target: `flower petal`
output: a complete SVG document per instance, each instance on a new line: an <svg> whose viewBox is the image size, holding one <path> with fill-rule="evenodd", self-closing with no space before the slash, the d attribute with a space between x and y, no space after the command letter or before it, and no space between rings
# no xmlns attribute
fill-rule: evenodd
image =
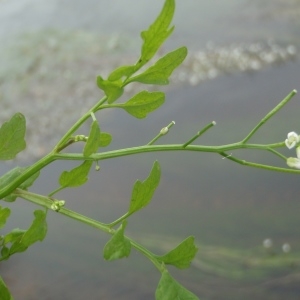
<svg viewBox="0 0 300 300"><path fill-rule="evenodd" d="M288 161L286 161L288 166L293 168L300 169L300 160L299 158L291 157L286 160Z"/></svg>
<svg viewBox="0 0 300 300"><path fill-rule="evenodd" d="M287 136L287 140L286 138L285 143L288 149L291 149L296 146L296 144L300 141L299 136L296 132L289 132Z"/></svg>
<svg viewBox="0 0 300 300"><path fill-rule="evenodd" d="M300 159L300 147L299 145L296 149L296 153L298 158Z"/></svg>

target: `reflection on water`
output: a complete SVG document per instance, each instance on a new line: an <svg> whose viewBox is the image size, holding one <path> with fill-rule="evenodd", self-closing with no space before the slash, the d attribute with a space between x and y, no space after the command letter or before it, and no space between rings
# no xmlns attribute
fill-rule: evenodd
<svg viewBox="0 0 300 300"><path fill-rule="evenodd" d="M110 222L126 211L131 193L131 188L136 179L145 179L154 160L158 158L162 167L162 179L152 203L129 221L128 232L147 244L154 245L155 252L163 252L165 245L159 242L167 237L175 237L169 243L170 247L190 234L194 234L200 246L197 262L203 258L215 272L204 272L195 265L190 270L181 272L171 269L176 278L205 299L283 299L299 299L299 267L276 269L273 275L254 280L243 278L251 266L243 264L238 269L244 275L236 281L215 271L220 269L234 273L237 262L214 258L220 268L212 268L213 264L206 255L212 255L214 251L204 251L208 246L225 251L245 254L248 250L260 248L264 239L272 237L275 252L281 257L281 246L285 243L291 244L292 256L300 252L299 229L298 177L285 174L280 174L242 167L218 156L194 153L155 153L101 162L101 171L92 173L88 184L84 187L61 192L59 197L66 200L68 207L104 222ZM266 68L256 73L236 73L205 82L193 87L187 85L175 86L167 92L167 101L163 108L144 121L132 119L123 112L114 111L107 115L98 115L103 130L111 132L114 138L111 148L124 147L148 143L164 125L175 119L176 124L162 142L185 142L207 123L216 120L218 124L198 141L204 144L219 144L237 141L244 137L263 116L294 88L299 89L299 62L295 60L270 68ZM97 231L51 213L49 217L49 233L45 242L37 244L25 253L2 264L0 271L17 299L113 299L153 299L153 292L159 279L154 267L134 252L129 259L111 263L103 262L102 249L108 237ZM228 1L230 9L215 10L215 4L204 1L187 1L186 7L179 3L175 22L180 19L181 8L183 21L179 21L171 45L181 45L182 40L195 50L201 44L195 37L207 37L202 46L209 40L215 40L216 44L242 40L251 42L271 38L278 39L277 31L254 31L252 27L238 23L237 11L241 8L241 1ZM71 54L78 58L87 48L79 43L74 49L58 51L59 55L71 53L65 57L58 57L59 64L41 54L37 64L40 68L50 60L51 72L39 79L40 86L28 78L22 87L25 92L31 89L22 105L28 106L30 96L41 110L47 105L47 110L54 109L50 104L52 99L43 89L54 82L50 75L60 76L60 62L65 58L71 69L73 62ZM296 99L258 132L253 142L276 142L285 139L286 133L292 130L297 131L299 106ZM88 102L100 96L95 91L91 94L94 77L100 70L88 70L89 76L83 78L78 66L84 66L86 58L82 58L70 76L72 84L63 90L67 104L74 98L73 108L81 105L82 97ZM52 165L44 171L34 191L42 193L49 192L57 187L57 176L62 170L71 168L72 164L59 162ZM12 205L14 215L8 226L27 227L31 219L33 205L20 201ZM121 48L106 49L100 47L94 50L103 52L102 62L106 68L113 65L114 58L120 59ZM235 155L250 160L280 164L262 153L240 152ZM97 1L107 6L105 12L105 21L117 29L117 25L108 18L108 11L115 13L121 8L106 1ZM124 22L129 11L122 0L124 28L131 28L134 16ZM67 111L68 118L54 120L65 124L72 121L81 110ZM73 88L91 81L91 86L83 87L81 93L72 94ZM86 30L94 27L84 18L78 23ZM198 20L198 27L186 27L190 20ZM50 8L49 15L55 11L55 1L47 3ZM138 15L135 27L145 22ZM161 5L158 0L148 14L156 9ZM61 115L61 106L56 108L55 115ZM89 68L93 68L94 61L86 61ZM59 99L61 90L57 88L55 96ZM76 1L78 7L84 8L83 2ZM193 5L203 6L203 10L196 10ZM125 59L132 58L127 48ZM73 27L69 17L66 28ZM294 43L291 36L283 42ZM50 18L40 23L46 27ZM217 27L216 18L222 22L222 26ZM24 24L30 25L34 21L24 20ZM187 20L183 14L188 12L191 17ZM58 29L64 23L61 19L57 24ZM201 19L201 12L210 12ZM141 10L146 1L137 5ZM7 87L8 91L14 93L12 86ZM42 8L37 5L33 11ZM137 42L133 39L131 48ZM58 15L67 14L62 10ZM256 27L265 25L264 21ZM57 67L57 73L51 73ZM50 53L55 57L55 51Z"/></svg>

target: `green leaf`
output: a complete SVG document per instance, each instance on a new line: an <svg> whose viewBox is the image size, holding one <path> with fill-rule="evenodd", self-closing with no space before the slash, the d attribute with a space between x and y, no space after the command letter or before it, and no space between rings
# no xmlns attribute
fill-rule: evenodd
<svg viewBox="0 0 300 300"><path fill-rule="evenodd" d="M46 235L47 231L46 215L45 211L40 210L36 210L34 213L35 218L29 229L21 236L21 238L16 240L12 245L10 249L10 255L16 253L25 251L29 246L38 241L43 241Z"/></svg>
<svg viewBox="0 0 300 300"><path fill-rule="evenodd" d="M25 234L26 230L18 229L20 228L16 228L14 229L4 237L4 244L12 243L18 240Z"/></svg>
<svg viewBox="0 0 300 300"><path fill-rule="evenodd" d="M1 260L7 260L9 257L9 252L10 252L9 248L4 245L3 247L2 245L1 254Z"/></svg>
<svg viewBox="0 0 300 300"><path fill-rule="evenodd" d="M124 236L124 231L127 224L127 223L126 219L122 224L117 230L112 237L107 243L104 248L104 259L110 261L118 259L125 257L129 257L131 249L131 244L129 240Z"/></svg>
<svg viewBox="0 0 300 300"><path fill-rule="evenodd" d="M4 123L0 129L0 160L9 160L14 158L20 152L25 149L26 143L24 139L26 130L26 121L24 116L20 113L16 113L9 121Z"/></svg>
<svg viewBox="0 0 300 300"><path fill-rule="evenodd" d="M92 122L88 138L83 151L83 155L85 156L89 156L94 153L96 152L99 147L100 139L100 128L97 121L96 120Z"/></svg>
<svg viewBox="0 0 300 300"><path fill-rule="evenodd" d="M129 209L128 213L132 214L133 213L141 209L147 205L150 201L159 183L160 179L161 172L159 163L156 160L153 165L152 169L148 177L142 182L138 180L136 182L134 185Z"/></svg>
<svg viewBox="0 0 300 300"><path fill-rule="evenodd" d="M2 278L0 276L0 290L1 300L13 300L13 298L10 293Z"/></svg>
<svg viewBox="0 0 300 300"><path fill-rule="evenodd" d="M11 231L11 232L4 236L2 244L3 246L1 250L1 254L2 256L0 260L5 260L9 259L10 255L15 254L13 253L25 251L28 248L22 244L21 245L21 241L26 232L26 230L22 230L17 228ZM15 246L11 249L6 245L11 244Z"/></svg>
<svg viewBox="0 0 300 300"><path fill-rule="evenodd" d="M32 185L39 176L40 175L40 171L37 172L24 181L19 187L20 189L27 190L31 185L32 187ZM27 169L28 168L24 168L24 169L22 173Z"/></svg>
<svg viewBox="0 0 300 300"><path fill-rule="evenodd" d="M163 272L157 288L156 290L155 297L156 300L175 300L173 299L180 300L199 300L199 298L191 292L189 291L181 285L169 274L167 270L163 271Z"/></svg>
<svg viewBox="0 0 300 300"><path fill-rule="evenodd" d="M84 161L82 164L69 171L63 171L59 179L59 184L64 187L77 187L84 184L88 179L88 175L93 162L91 161Z"/></svg>
<svg viewBox="0 0 300 300"><path fill-rule="evenodd" d="M9 217L11 212L9 208L2 208L0 205L0 229L4 227L8 218Z"/></svg>
<svg viewBox="0 0 300 300"><path fill-rule="evenodd" d="M134 96L124 104L118 104L117 106L123 109L133 116L140 119L146 117L148 113L152 112L163 104L165 100L165 94L161 92L154 92L142 91Z"/></svg>
<svg viewBox="0 0 300 300"><path fill-rule="evenodd" d="M123 94L124 90L122 86L122 81L113 81L105 80L100 76L98 76L97 79L97 84L100 89L102 89L108 98L108 100L107 100L109 104L114 102L116 100Z"/></svg>
<svg viewBox="0 0 300 300"><path fill-rule="evenodd" d="M156 62L156 63L144 72L136 76L132 77L129 81L130 82L136 81L141 83L150 84L165 85L169 83L169 78L174 70L181 64L187 55L187 47L181 47L167 54Z"/></svg>
<svg viewBox="0 0 300 300"><path fill-rule="evenodd" d="M116 69L109 75L108 80L111 81L116 81L122 78L123 77L128 77L132 75L135 71L135 66L122 66Z"/></svg>
<svg viewBox="0 0 300 300"><path fill-rule="evenodd" d="M7 173L0 177L0 188L4 187L10 183L26 171L27 167L17 167L13 169L7 172ZM40 172L38 171L27 179L21 184L20 184L19 188L26 190L30 187L39 176ZM11 202L15 201L17 197L13 195L9 195L4 198L4 201Z"/></svg>
<svg viewBox="0 0 300 300"><path fill-rule="evenodd" d="M163 8L161 12L157 18L151 26L146 30L141 32L141 36L144 42L142 46L141 57L139 63L141 66L145 64L152 58L163 43L169 36L173 32L174 26L170 28L169 27L171 23L174 14L175 8L175 0L166 0Z"/></svg>
<svg viewBox="0 0 300 300"><path fill-rule="evenodd" d="M103 132L101 132L100 135L100 140L98 146L100 147L104 147L108 146L111 142L112 141L112 137L109 133Z"/></svg>
<svg viewBox="0 0 300 300"><path fill-rule="evenodd" d="M8 185L10 183L23 173L23 172L25 168L17 167L13 169L12 169L6 173L2 176L0 178L0 187L1 189Z"/></svg>
<svg viewBox="0 0 300 300"><path fill-rule="evenodd" d="M156 258L160 261L165 263L166 264L170 264L180 269L188 268L189 267L191 262L195 256L198 250L194 243L194 237L191 236L187 238L175 248L166 254L162 256L156 256Z"/></svg>

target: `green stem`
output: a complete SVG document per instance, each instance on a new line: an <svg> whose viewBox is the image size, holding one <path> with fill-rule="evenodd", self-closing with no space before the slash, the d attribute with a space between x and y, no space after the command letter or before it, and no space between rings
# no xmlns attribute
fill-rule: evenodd
<svg viewBox="0 0 300 300"><path fill-rule="evenodd" d="M217 124L215 123L217 122L213 121L212 122L206 125L203 129L198 132L197 133L197 134L184 144L183 143L182 147L185 148L199 137L203 134L209 129L215 125Z"/></svg>
<svg viewBox="0 0 300 300"><path fill-rule="evenodd" d="M83 156L83 154L77 153L59 153L55 154L55 159L60 160L103 160L113 158L141 153L153 152L162 151L188 151L207 152L218 153L227 151L231 151L245 148L250 149L269 150L267 149L275 147L280 147L285 143L279 143L270 145L250 144L242 144L241 142L218 146L189 145L184 148L183 149L182 144L155 145L146 145L128 148L121 149L98 153L93 154L88 157Z"/></svg>
<svg viewBox="0 0 300 300"><path fill-rule="evenodd" d="M0 190L0 199L2 199L6 196L10 194L21 184L27 179L34 174L39 171L47 165L56 160L56 159L52 152L50 152L50 153L32 165L26 168L26 170L20 175L18 177L2 188Z"/></svg>
<svg viewBox="0 0 300 300"><path fill-rule="evenodd" d="M142 153L162 151L192 151L203 152L218 153L246 148L249 149L257 149L270 151L271 148L276 148L284 146L285 142L276 143L267 145L253 144L244 144L239 142L220 146L211 146L189 145L184 148L183 149L182 144L156 145L148 145L116 150L93 154L88 157L83 156L83 154L71 153L55 153L51 152L40 160L28 168L18 177L0 190L0 199L1 199L13 192L16 188L32 175L39 171L47 165L56 160L91 160L96 161ZM265 169L293 173L300 173L300 170L296 170L287 168L280 168L264 165L264 170ZM256 164L257 168L263 165Z"/></svg>
<svg viewBox="0 0 300 300"><path fill-rule="evenodd" d="M106 225L109 226L111 228L120 223L124 220L128 218L131 214L129 214L128 212L126 213L119 218L112 222Z"/></svg>
<svg viewBox="0 0 300 300"><path fill-rule="evenodd" d="M110 151L102 153L93 154L89 157L85 157L81 154L65 153L60 154L56 154L55 157L58 160L102 160L124 156L132 155L140 153L154 152L159 151L178 151L182 150L186 151L207 152L220 154L224 156L229 156L225 152L244 148L255 149L270 151L269 145L246 144L238 143L231 144L220 146L211 146L189 145L185 148L182 147L182 144L158 145L148 145L136 147L122 149ZM243 160L239 160L231 159L232 161L237 162L244 165L276 171L291 173L295 173L300 174L300 170L296 170L288 168L283 168L275 167L267 165L260 164L247 162ZM277 146L282 145L282 143L278 143L276 144L272 144Z"/></svg>
<svg viewBox="0 0 300 300"><path fill-rule="evenodd" d="M224 152L220 152L222 153L218 153L227 159L235 162L242 165L252 167L269 170L272 171L282 172L289 173L293 173L300 174L300 170L291 169L285 168L277 167L266 165L250 162L243 160L237 158Z"/></svg>
<svg viewBox="0 0 300 300"><path fill-rule="evenodd" d="M65 186L61 186L59 187L53 191L48 194L48 197L52 197L53 195L66 188Z"/></svg>
<svg viewBox="0 0 300 300"><path fill-rule="evenodd" d="M287 160L287 157L286 157L277 151L273 149L270 148L266 150L268 151L279 157L285 161Z"/></svg>
<svg viewBox="0 0 300 300"><path fill-rule="evenodd" d="M65 148L65 144L73 133L90 117L91 117L91 114L94 114L105 101L107 101L107 96L105 96L98 102L88 111L79 119L74 123L74 124L59 141L54 149L54 152L58 152L62 149Z"/></svg>
<svg viewBox="0 0 300 300"><path fill-rule="evenodd" d="M294 95L296 95L297 91L295 90L294 90L288 94L281 102L264 117L252 130L242 141L242 143L246 143L254 134L261 126L265 123L274 115L285 105L291 100Z"/></svg>
<svg viewBox="0 0 300 300"><path fill-rule="evenodd" d="M146 257L151 261L160 272L163 272L165 269L164 265L162 264L156 259L154 254L152 253L147 249L143 246L136 242L130 238L127 237L127 238L130 242L132 246Z"/></svg>
<svg viewBox="0 0 300 300"><path fill-rule="evenodd" d="M57 213L59 213L95 228L99 229L109 234L114 234L115 230L110 228L110 226L80 214L74 211L68 209L62 206ZM14 195L41 206L51 209L51 205L53 204L53 200L48 197L41 195L22 190L23 189L15 189ZM152 253L143 246L126 236L125 236L130 242L133 247L149 259L156 267L161 273L164 268L158 261Z"/></svg>
<svg viewBox="0 0 300 300"><path fill-rule="evenodd" d="M163 128L161 130L158 135L157 135L146 145L150 145L154 144L155 140L156 141L162 136L168 133L168 131L171 127L175 125L175 123L173 120L170 124Z"/></svg>
<svg viewBox="0 0 300 300"><path fill-rule="evenodd" d="M58 212L59 213L81 222L89 225L96 228L100 229L105 232L112 234L115 231L113 230L105 224L92 219L73 211L68 209L62 206ZM49 197L33 193L21 189L17 189L14 191L14 195L24 199L41 206L51 209L51 205L53 204L53 199L50 199Z"/></svg>

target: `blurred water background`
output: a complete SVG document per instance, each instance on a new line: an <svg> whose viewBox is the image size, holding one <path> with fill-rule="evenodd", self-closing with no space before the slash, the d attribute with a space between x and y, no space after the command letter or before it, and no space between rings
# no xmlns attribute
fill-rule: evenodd
<svg viewBox="0 0 300 300"><path fill-rule="evenodd" d="M146 178L154 160L158 159L162 168L161 183L150 205L130 219L127 232L159 254L173 247L188 235L195 235L199 250L196 261L189 270L179 272L171 267L171 273L182 283L203 299L300 299L300 287L299 256L300 252L299 230L300 226L298 176L242 167L216 155L196 153L179 152L146 154L101 162L101 172L93 172L87 185L61 192L58 197L67 201L67 207L104 222L111 222L127 210L134 180ZM112 133L113 141L109 150L148 143L162 128L173 120L177 123L161 142L170 143L185 142L207 123L215 120L218 124L197 142L207 145L216 145L234 142L243 138L257 122L293 89L299 89L299 25L300 5L296 0L257 1L235 0L223 1L186 0L178 2L174 20L175 32L161 50L160 55L184 44L189 48L189 56L183 66L176 71L170 86L158 88L167 92L167 100L163 107L143 121L132 118L122 111L105 111L97 116L102 130ZM96 75L105 75L120 64L136 62L140 47L139 31L147 28L159 12L164 1L128 0L78 0L74 1L1 0L0 5L0 119L2 123L17 111L24 113L28 122L27 148L14 163L1 163L1 175L15 165L27 165L47 153L68 127L102 95L95 85ZM31 247L28 251L1 264L0 272L17 300L52 299L153 299L159 275L151 264L134 251L129 259L106 263L102 257L102 249L108 237L102 233L50 212L48 219L49 227L46 240ZM252 142L272 143L284 140L287 133L299 128L299 95L257 133ZM75 166L72 162L56 162L43 171L33 191L46 194L58 187L57 179L61 171ZM22 200L7 205L14 211L5 231L16 227L27 228L32 220L33 205ZM239 151L236 155L243 159L285 166L284 162L259 152ZM263 252L262 241L270 237L274 244L271 256ZM123 95L124 100L142 87L134 86ZM291 245L291 252L285 255L280 248L285 242ZM81 132L87 132L88 125Z"/></svg>

